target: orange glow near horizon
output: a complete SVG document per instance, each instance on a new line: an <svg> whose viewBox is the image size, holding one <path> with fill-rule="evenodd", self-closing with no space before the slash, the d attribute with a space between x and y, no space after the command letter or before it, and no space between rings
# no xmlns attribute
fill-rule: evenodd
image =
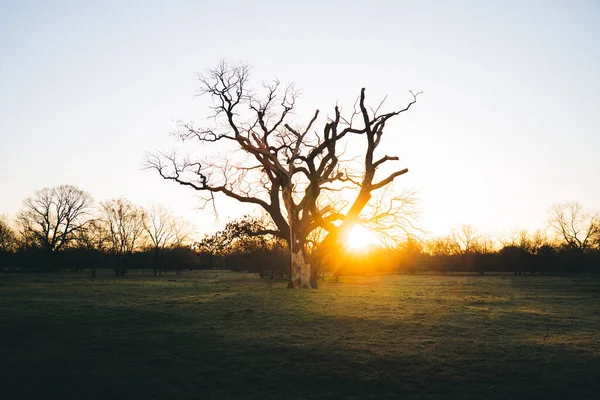
<svg viewBox="0 0 600 400"><path fill-rule="evenodd" d="M371 248L377 246L381 245L380 240L376 237L372 231L360 225L355 225L347 234L344 241L344 245L348 250L357 251L366 251Z"/></svg>

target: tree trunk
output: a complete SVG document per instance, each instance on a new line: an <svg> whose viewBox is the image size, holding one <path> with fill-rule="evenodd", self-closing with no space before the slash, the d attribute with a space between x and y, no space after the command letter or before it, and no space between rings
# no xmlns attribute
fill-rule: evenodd
<svg viewBox="0 0 600 400"><path fill-rule="evenodd" d="M312 279L311 266L309 262L307 262L307 258L304 251L304 238L299 236L294 230L291 230L290 235L290 281L287 288L314 288L311 284Z"/></svg>
<svg viewBox="0 0 600 400"><path fill-rule="evenodd" d="M311 265L311 280L310 280L312 289L313 288L318 288L319 266L318 262L313 262Z"/></svg>
<svg viewBox="0 0 600 400"><path fill-rule="evenodd" d="M289 217L289 241L288 243L290 252L290 280L287 288L312 288L311 283L311 265L307 261L304 252L304 245L306 238L300 230L300 222L298 216L298 210L292 198L293 186L289 183L283 188L282 195Z"/></svg>
<svg viewBox="0 0 600 400"><path fill-rule="evenodd" d="M292 245L292 248L290 252L290 281L287 288L312 288L311 281L311 265L307 262L306 262L303 249L299 249Z"/></svg>

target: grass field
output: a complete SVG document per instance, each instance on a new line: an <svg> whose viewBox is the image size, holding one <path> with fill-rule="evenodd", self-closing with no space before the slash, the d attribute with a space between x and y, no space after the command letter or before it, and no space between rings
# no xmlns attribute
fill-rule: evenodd
<svg viewBox="0 0 600 400"><path fill-rule="evenodd" d="M342 277L340 283L326 282L320 290L285 290L285 282L271 283L251 275L222 272L204 272L157 278L135 272L121 279L102 275L93 280L85 274L52 275L0 274L0 399L7 399L459 399L600 399L600 279L589 277L495 276L416 276Z"/></svg>

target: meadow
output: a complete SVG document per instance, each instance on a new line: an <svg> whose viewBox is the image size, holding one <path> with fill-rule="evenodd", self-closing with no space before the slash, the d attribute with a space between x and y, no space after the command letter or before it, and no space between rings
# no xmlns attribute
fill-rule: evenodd
<svg viewBox="0 0 600 400"><path fill-rule="evenodd" d="M0 274L0 399L441 399L594 399L600 392L600 279L592 276L513 276L407 275L340 277L340 282L326 281L319 290L286 290L286 282L272 282L253 275L220 271L186 272L181 276L156 277L135 271L120 279L110 275L111 271L103 271L93 280L88 273L38 274Z"/></svg>

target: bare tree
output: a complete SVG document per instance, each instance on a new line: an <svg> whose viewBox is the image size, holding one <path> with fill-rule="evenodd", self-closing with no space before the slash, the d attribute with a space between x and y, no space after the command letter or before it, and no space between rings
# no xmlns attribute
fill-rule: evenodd
<svg viewBox="0 0 600 400"><path fill-rule="evenodd" d="M452 229L451 233L451 237L457 248L461 250L459 251L464 254L472 253L475 248L480 236L478 232L470 225L463 225L460 230Z"/></svg>
<svg viewBox="0 0 600 400"><path fill-rule="evenodd" d="M497 251L496 244L492 237L486 234L479 235L472 248L473 252L485 255L493 253Z"/></svg>
<svg viewBox="0 0 600 400"><path fill-rule="evenodd" d="M162 177L205 193L207 201L214 201L216 195L224 195L240 202L260 206L270 217L275 227L260 233L270 233L287 241L290 248L290 288L316 287L315 275L306 251L307 237L319 227L328 233L318 248L323 252L333 252L343 234L361 220L361 214L376 192L390 184L409 170L386 168L390 162L399 160L393 155L376 156L375 151L382 142L384 129L392 118L406 111L416 102L418 94L411 94L412 99L405 108L381 113L383 103L374 108L368 108L364 87L352 111L346 118L337 105L320 131L313 130L319 116L318 109L305 125L293 119L298 93L293 86L282 87L278 80L263 84L261 97L250 87L248 66L243 64L231 65L224 61L200 77L200 94L212 97L215 125L206 127L197 127L191 123L182 123L178 135L183 141L192 140L229 152L226 160L215 161L214 151L204 159L181 158L175 154L161 153L148 156L146 166L157 171ZM342 190L345 186L354 191L352 197L341 205L327 201L326 192ZM342 158L344 148L352 139L360 148L360 158L350 162Z"/></svg>
<svg viewBox="0 0 600 400"><path fill-rule="evenodd" d="M111 242L107 227L104 220L100 218L93 218L85 226L77 232L74 240L72 246L79 250L83 250L87 254L92 256L92 258L85 261L90 270L92 278L96 277L97 269L100 266L103 259L102 255L111 250Z"/></svg>
<svg viewBox="0 0 600 400"><path fill-rule="evenodd" d="M124 275L125 271L125 260L140 244L144 231L144 222L146 215L143 209L122 198L118 198L99 203L108 235L111 251L119 257L120 264L118 269L114 269L116 274Z"/></svg>
<svg viewBox="0 0 600 400"><path fill-rule="evenodd" d="M24 208L17 217L23 239L27 246L36 246L49 251L58 251L67 246L74 238L77 232L87 224L90 210L93 202L89 194L72 185L61 185L61 186L39 190L35 194L24 201Z"/></svg>
<svg viewBox="0 0 600 400"><path fill-rule="evenodd" d="M427 241L425 245L425 248L428 253L434 256L447 256L451 255L460 254L461 250L454 240L452 236L443 236L441 237L433 238Z"/></svg>
<svg viewBox="0 0 600 400"><path fill-rule="evenodd" d="M11 254L17 247L17 240L16 235L14 231L11 227L6 216L0 214L0 272L3 271L6 266L10 267L11 261Z"/></svg>
<svg viewBox="0 0 600 400"><path fill-rule="evenodd" d="M174 236L172 241L171 246L175 248L188 247L192 246L194 242L193 238L195 234L195 227L183 218L179 217L175 217L175 225Z"/></svg>
<svg viewBox="0 0 600 400"><path fill-rule="evenodd" d="M76 247L81 249L103 251L107 251L111 249L110 239L106 224L102 218L89 219L89 222L81 229L77 233L74 240Z"/></svg>
<svg viewBox="0 0 600 400"><path fill-rule="evenodd" d="M0 214L0 252L4 252L13 251L16 247L17 240L15 232L10 225L6 216Z"/></svg>
<svg viewBox="0 0 600 400"><path fill-rule="evenodd" d="M585 251L589 249L600 241L600 214L585 211L579 203L572 202L570 203L560 204L553 206L550 212L549 224L567 247L579 249Z"/></svg>
<svg viewBox="0 0 600 400"><path fill-rule="evenodd" d="M529 249L532 254L538 254L542 247L551 247L551 241L547 234L545 230L537 229L529 238Z"/></svg>
<svg viewBox="0 0 600 400"><path fill-rule="evenodd" d="M189 231L184 221L175 217L164 205L153 205L147 212L144 221L144 228L150 241L153 250L155 263L154 274L157 275L157 267L160 273L160 260L163 255L165 250L169 247L179 247L183 245L187 239Z"/></svg>
<svg viewBox="0 0 600 400"><path fill-rule="evenodd" d="M503 235L499 239L500 242L505 248L510 246L519 248L524 251L531 254L536 254L541 247L546 245L550 245L550 241L544 231L538 230L531 234L526 230L523 229L519 230L518 229L509 232Z"/></svg>
<svg viewBox="0 0 600 400"><path fill-rule="evenodd" d="M155 249L163 249L167 247L175 236L176 230L176 223L175 218L171 212L163 205L153 205L147 212L147 217L144 221L144 227L152 244Z"/></svg>

